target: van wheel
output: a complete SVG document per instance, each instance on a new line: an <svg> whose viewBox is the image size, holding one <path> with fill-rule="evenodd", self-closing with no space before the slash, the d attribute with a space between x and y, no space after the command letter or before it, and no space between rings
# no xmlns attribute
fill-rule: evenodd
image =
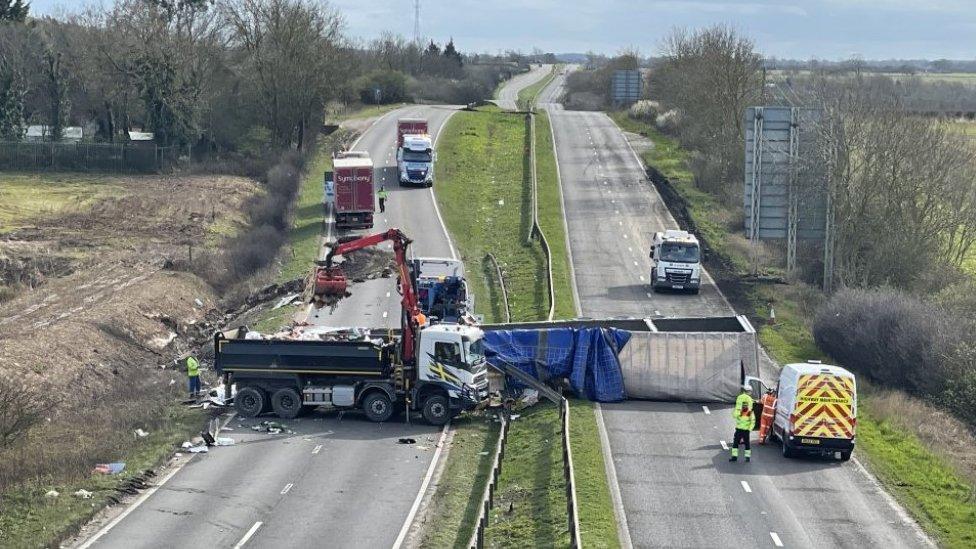
<svg viewBox="0 0 976 549"><path fill-rule="evenodd" d="M274 392L271 399L272 407L276 415L283 419L294 419L302 412L302 399L297 390L293 388L281 388Z"/></svg>
<svg viewBox="0 0 976 549"><path fill-rule="evenodd" d="M852 453L852 451L844 451L840 452L840 460L843 462L849 461L851 457Z"/></svg>
<svg viewBox="0 0 976 549"><path fill-rule="evenodd" d="M389 397L384 392L373 392L366 396L362 402L362 406L368 419L374 422L385 422L393 415L393 405Z"/></svg>
<svg viewBox="0 0 976 549"><path fill-rule="evenodd" d="M246 418L256 417L266 410L267 399L263 390L257 387L251 386L247 386L238 391L235 397L235 406L239 416Z"/></svg>
<svg viewBox="0 0 976 549"><path fill-rule="evenodd" d="M795 451L789 447L787 440L785 436L781 436L780 439L782 443L782 454L784 458L791 458L795 456Z"/></svg>
<svg viewBox="0 0 976 549"><path fill-rule="evenodd" d="M449 420L451 415L448 400L444 395L432 395L425 400L423 407L422 414L425 420L432 425L439 426L446 424Z"/></svg>

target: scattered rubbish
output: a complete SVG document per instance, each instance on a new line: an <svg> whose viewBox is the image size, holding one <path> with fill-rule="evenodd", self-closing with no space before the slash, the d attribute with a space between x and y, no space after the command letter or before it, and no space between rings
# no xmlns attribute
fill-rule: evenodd
<svg viewBox="0 0 976 549"><path fill-rule="evenodd" d="M186 449L190 448L193 446L192 442L188 441L184 441L181 446L181 448Z"/></svg>
<svg viewBox="0 0 976 549"><path fill-rule="evenodd" d="M184 455L182 453L178 452L177 451L174 455L175 458L180 458Z"/></svg>
<svg viewBox="0 0 976 549"><path fill-rule="evenodd" d="M198 298L197 297L194 301L197 307L203 307L204 304L202 300Z"/></svg>
<svg viewBox="0 0 976 549"><path fill-rule="evenodd" d="M231 384L231 395L229 398L225 398L225 392L226 394L225 386L221 383L208 391L208 400L211 404L219 406L225 406L230 404L236 396L236 384Z"/></svg>
<svg viewBox="0 0 976 549"><path fill-rule="evenodd" d="M171 386L177 383L175 379L171 379L169 383L170 387Z"/></svg>
<svg viewBox="0 0 976 549"><path fill-rule="evenodd" d="M538 403L539 399L539 394L537 390L527 388L523 390L523 391L520 397L520 402L523 407L530 407Z"/></svg>
<svg viewBox="0 0 976 549"><path fill-rule="evenodd" d="M192 446L187 450L191 453L207 453L209 450L206 444L202 444L198 446Z"/></svg>
<svg viewBox="0 0 976 549"><path fill-rule="evenodd" d="M227 431L234 431L234 429L229 427L224 427L220 430Z"/></svg>
<svg viewBox="0 0 976 549"><path fill-rule="evenodd" d="M148 437L149 433L139 428L135 430L136 437L137 436L141 438Z"/></svg>
<svg viewBox="0 0 976 549"><path fill-rule="evenodd" d="M55 490L49 490L45 495L45 497L50 498L55 498L59 497L60 493Z"/></svg>
<svg viewBox="0 0 976 549"><path fill-rule="evenodd" d="M483 452L479 452L479 456L480 455L484 456L489 454L489 452L485 451L481 451Z"/></svg>
<svg viewBox="0 0 976 549"><path fill-rule="evenodd" d="M93 493L83 489L80 489L72 494L76 497L78 497L84 499L92 499L93 495Z"/></svg>
<svg viewBox="0 0 976 549"><path fill-rule="evenodd" d="M235 440L233 438L223 437L217 437L214 441L213 445L218 446L230 446L235 444Z"/></svg>
<svg viewBox="0 0 976 549"><path fill-rule="evenodd" d="M301 294L295 293L296 294L291 294L281 298L272 309L273 310L278 309L293 302L299 298Z"/></svg>
<svg viewBox="0 0 976 549"><path fill-rule="evenodd" d="M509 419L511 420L515 420L521 417L519 414L512 414Z"/></svg>
<svg viewBox="0 0 976 549"><path fill-rule="evenodd" d="M415 444L416 440L412 438L399 438L398 441L399 444Z"/></svg>
<svg viewBox="0 0 976 549"><path fill-rule="evenodd" d="M207 446L211 446L215 444L215 438L210 432L206 431L202 431L200 434L204 442Z"/></svg>
<svg viewBox="0 0 976 549"><path fill-rule="evenodd" d="M106 474L113 475L121 473L125 468L125 462L114 462L112 463L95 464L97 465L93 468L93 473L102 474Z"/></svg>
<svg viewBox="0 0 976 549"><path fill-rule="evenodd" d="M425 446L417 446L416 448L419 450L429 450L429 447Z"/></svg>
<svg viewBox="0 0 976 549"><path fill-rule="evenodd" d="M163 350L167 347L176 339L177 335L175 332L169 332L166 336L156 337L150 341L150 345L157 349Z"/></svg>

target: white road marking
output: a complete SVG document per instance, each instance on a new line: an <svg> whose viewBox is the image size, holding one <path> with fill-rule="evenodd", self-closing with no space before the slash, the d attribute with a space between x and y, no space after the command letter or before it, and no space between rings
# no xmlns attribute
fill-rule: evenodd
<svg viewBox="0 0 976 549"><path fill-rule="evenodd" d="M388 316L388 311L384 311L382 316L384 317L382 318L387 318Z"/></svg>
<svg viewBox="0 0 976 549"><path fill-rule="evenodd" d="M652 294L650 292L646 292L646 296L649 298L652 298Z"/></svg>
<svg viewBox="0 0 976 549"><path fill-rule="evenodd" d="M720 440L720 444L723 450L728 451L729 449L727 442L723 440Z"/></svg>
<svg viewBox="0 0 976 549"><path fill-rule="evenodd" d="M263 524L260 520L253 525L239 542L235 545L233 549L239 549L245 545L249 540Z"/></svg>
<svg viewBox="0 0 976 549"><path fill-rule="evenodd" d="M288 493L292 487L293 487L294 483L288 483L279 494L284 495Z"/></svg>
<svg viewBox="0 0 976 549"><path fill-rule="evenodd" d="M659 310L655 310L654 313L655 316L662 316Z"/></svg>
<svg viewBox="0 0 976 549"><path fill-rule="evenodd" d="M743 480L742 482L741 480L741 484L746 493L752 493L752 490L748 483L748 482Z"/></svg>
<svg viewBox="0 0 976 549"><path fill-rule="evenodd" d="M426 492L441 455L448 430L451 426L449 421L443 428L433 456L416 498L393 545L393 549L398 549L402 546L404 542Z"/></svg>
<svg viewBox="0 0 976 549"><path fill-rule="evenodd" d="M710 410L706 405L702 405L702 408L703 410L706 415L710 415Z"/></svg>
<svg viewBox="0 0 976 549"><path fill-rule="evenodd" d="M311 453L314 454L318 454L321 450L323 446L324 445L317 445L312 451Z"/></svg>
<svg viewBox="0 0 976 549"><path fill-rule="evenodd" d="M623 225L622 221L618 221L618 223L621 227Z"/></svg>
<svg viewBox="0 0 976 549"><path fill-rule="evenodd" d="M615 210L615 211L614 213L619 215L619 210Z"/></svg>
<svg viewBox="0 0 976 549"><path fill-rule="evenodd" d="M645 280L645 277L642 275L640 275L639 278L642 282L643 281Z"/></svg>
<svg viewBox="0 0 976 549"><path fill-rule="evenodd" d="M640 264L636 261L633 261L634 265L637 266Z"/></svg>
<svg viewBox="0 0 976 549"><path fill-rule="evenodd" d="M624 234L623 236L626 240L628 237L628 235Z"/></svg>
<svg viewBox="0 0 976 549"><path fill-rule="evenodd" d="M390 292L386 292L386 296L388 299L391 295L391 293Z"/></svg>
<svg viewBox="0 0 976 549"><path fill-rule="evenodd" d="M770 536L773 542L776 547L783 547L784 545L779 536L776 532L770 532Z"/></svg>
<svg viewBox="0 0 976 549"><path fill-rule="evenodd" d="M628 246L628 251L632 252L632 247Z"/></svg>

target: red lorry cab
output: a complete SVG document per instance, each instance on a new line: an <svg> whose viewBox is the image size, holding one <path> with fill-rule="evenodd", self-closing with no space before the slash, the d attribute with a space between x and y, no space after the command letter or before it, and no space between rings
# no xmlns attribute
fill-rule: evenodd
<svg viewBox="0 0 976 549"><path fill-rule="evenodd" d="M426 119L416 118L402 118L397 120L397 149L403 146L403 136L408 134L419 135L428 134L428 123Z"/></svg>
<svg viewBox="0 0 976 549"><path fill-rule="evenodd" d="M373 228L373 216L375 205L374 194L373 164L367 153L343 153L333 159L336 228Z"/></svg>

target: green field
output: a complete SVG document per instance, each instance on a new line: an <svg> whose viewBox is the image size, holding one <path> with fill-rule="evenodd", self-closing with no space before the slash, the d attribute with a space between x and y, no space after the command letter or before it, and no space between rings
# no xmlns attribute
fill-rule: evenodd
<svg viewBox="0 0 976 549"><path fill-rule="evenodd" d="M903 504L931 535L948 547L972 547L976 534L976 489L948 460L920 443L916 434L903 428L895 428L886 419L872 413L872 397L862 395L859 406L857 455L863 459L882 484ZM749 262L743 247L737 245L736 236L740 229L735 213L710 195L702 192L695 187L686 164L686 154L676 143L649 124L631 119L623 112L610 114L624 129L648 135L655 147L643 155L644 161L669 177L671 184L686 202L691 216L702 232L712 252L737 269L738 276L746 274ZM747 310L739 310L758 322L760 340L771 356L781 364L817 358L829 360L816 346L811 329L812 317L823 298L819 291L801 283L796 284L744 285L742 291ZM768 324L770 305L776 310L776 325Z"/></svg>
<svg viewBox="0 0 976 549"><path fill-rule="evenodd" d="M108 176L68 173L2 173L0 177L0 234L16 228L22 223L40 216L53 216L81 210L99 200L122 195L124 191L122 187L113 182L113 176Z"/></svg>

